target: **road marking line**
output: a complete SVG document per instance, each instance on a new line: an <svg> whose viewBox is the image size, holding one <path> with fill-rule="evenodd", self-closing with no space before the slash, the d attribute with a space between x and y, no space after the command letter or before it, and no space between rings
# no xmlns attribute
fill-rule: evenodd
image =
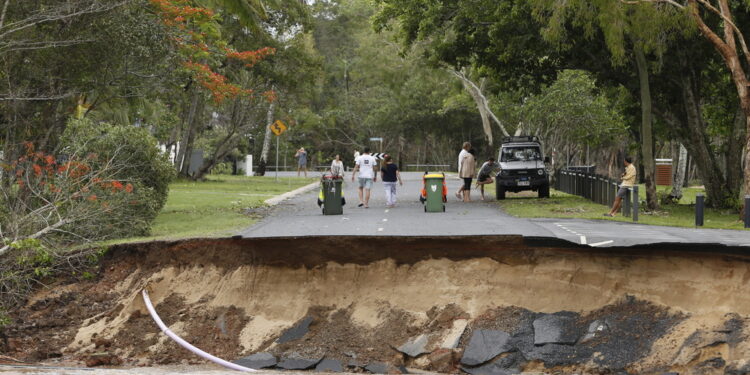
<svg viewBox="0 0 750 375"><path fill-rule="evenodd" d="M585 236L582 235L581 234L580 239L581 244L585 245L587 244L587 240Z"/></svg>
<svg viewBox="0 0 750 375"><path fill-rule="evenodd" d="M386 222L389 220L386 218L385 218L381 221Z"/></svg>
<svg viewBox="0 0 750 375"><path fill-rule="evenodd" d="M589 244L589 246L595 247L608 244L613 243L613 240L609 240L605 241Z"/></svg>
<svg viewBox="0 0 750 375"><path fill-rule="evenodd" d="M388 213L390 211L387 209L386 208L385 213Z"/></svg>
<svg viewBox="0 0 750 375"><path fill-rule="evenodd" d="M378 230L379 232L384 230L384 228L378 228Z"/></svg>

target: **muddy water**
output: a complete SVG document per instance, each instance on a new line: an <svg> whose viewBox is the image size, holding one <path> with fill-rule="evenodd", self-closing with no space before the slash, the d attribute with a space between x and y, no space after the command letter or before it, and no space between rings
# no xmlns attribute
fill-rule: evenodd
<svg viewBox="0 0 750 375"><path fill-rule="evenodd" d="M628 371L634 373L670 371L685 373L723 373L727 369L742 369L750 355L745 325L750 314L750 296L747 292L750 268L745 249L727 247L704 249L681 245L596 249L555 241L526 239L514 236L461 238L359 238L353 237L199 240L119 246L110 250L97 281L57 285L34 296L26 307L15 313L20 323L6 332L10 339L0 353L36 362L53 357L83 364L111 366L152 366L162 364L199 364L203 362L167 339L153 324L140 297L140 289L147 288L163 320L176 333L205 350L229 360L264 350L280 357L290 353L348 361L354 357L362 363L378 361L442 372L457 371L457 362L439 364L402 354L394 349L420 333L441 340L460 321L465 327L455 351L458 359L476 330L499 329L515 337L512 352L521 354L512 368L521 371ZM534 322L549 315L564 316L579 341L566 344L534 345ZM275 342L283 332L308 316L314 320L304 338L284 345ZM608 322L605 334L597 340L581 342L592 322Z"/></svg>

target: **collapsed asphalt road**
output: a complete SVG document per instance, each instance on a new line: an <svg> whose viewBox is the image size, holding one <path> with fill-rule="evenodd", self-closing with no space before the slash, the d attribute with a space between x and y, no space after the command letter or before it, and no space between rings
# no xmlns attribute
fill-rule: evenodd
<svg viewBox="0 0 750 375"><path fill-rule="evenodd" d="M285 202L258 225L242 232L246 238L208 239L118 245L109 250L93 280L60 278L49 288L40 289L24 306L10 312L12 323L0 331L0 362L9 357L25 364L131 368L133 372L160 373L159 366L182 366L181 373L189 373L193 364L204 370L207 363L165 337L150 318L139 293L147 287L157 311L174 332L207 352L249 367L287 371L312 370L328 372L397 373L422 371L482 375L501 375L521 372L623 374L675 372L682 374L750 374L750 299L746 292L750 278L750 252L749 248L706 243L749 244L745 232L650 227L625 223L519 219L503 214L492 200L463 204L451 196L446 213L425 214L414 196L421 185L420 174L408 174L398 207L385 210L379 184L373 191L372 209L356 208L356 192L350 182L346 190L349 203L343 216L323 216L315 203L315 192Z"/></svg>
<svg viewBox="0 0 750 375"><path fill-rule="evenodd" d="M172 331L209 353L253 367L334 372L399 373L411 370L484 375L499 375L523 372L627 374L674 372L685 374L737 374L750 372L750 296L745 292L750 276L750 251L746 248L719 246L701 249L676 245L593 248L556 240L510 236L431 237L329 236L321 237L186 240L114 246L103 259L101 269L92 281L60 280L50 288L39 290L23 307L11 312L12 323L3 330L0 354L26 363L119 367L204 364L203 360L174 343L159 331L146 310L140 291L147 287L157 311Z"/></svg>
<svg viewBox="0 0 750 375"><path fill-rule="evenodd" d="M396 208L386 209L382 183L376 183L372 190L371 209L358 208L356 185L347 177L344 187L347 204L342 215L323 216L316 203L317 191L302 195L284 202L261 222L239 233L245 237L330 235L389 236L444 236L467 235L515 235L557 238L580 244L584 243L596 246L624 246L659 243L723 244L737 246L750 246L750 231L664 227L598 220L556 219L528 219L516 218L504 213L495 202L494 191L486 192L487 201L479 201L479 191L472 190L473 203L459 202L453 194L461 183L458 179L449 175L448 180L449 194L445 213L425 213L417 198L422 185L422 173L408 172L403 174L404 186L398 187L399 203ZM514 199L513 194L509 194L509 199Z"/></svg>

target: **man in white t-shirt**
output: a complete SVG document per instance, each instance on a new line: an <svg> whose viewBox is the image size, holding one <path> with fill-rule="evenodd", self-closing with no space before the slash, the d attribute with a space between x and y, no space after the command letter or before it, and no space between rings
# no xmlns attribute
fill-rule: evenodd
<svg viewBox="0 0 750 375"><path fill-rule="evenodd" d="M359 203L358 207L362 207L369 208L368 202L369 204L370 192L372 187L372 183L377 181L376 168L377 160L370 153L370 149L366 147L363 153L356 159L355 166L352 175L352 181L355 181L355 175L359 172L358 180L359 184Z"/></svg>

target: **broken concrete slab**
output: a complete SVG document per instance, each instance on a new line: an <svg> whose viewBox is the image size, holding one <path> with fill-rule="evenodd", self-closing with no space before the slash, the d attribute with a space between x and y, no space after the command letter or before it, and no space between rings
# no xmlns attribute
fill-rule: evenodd
<svg viewBox="0 0 750 375"><path fill-rule="evenodd" d="M282 357L277 367L289 370L305 370L311 368L319 363L324 357L314 358L306 358L296 353L292 353L292 354L286 357Z"/></svg>
<svg viewBox="0 0 750 375"><path fill-rule="evenodd" d="M508 333L498 330L485 330L481 329L473 332L472 336L467 346L461 359L461 364L469 366L474 366L479 365L488 361L500 354L513 349L509 344L510 336Z"/></svg>
<svg viewBox="0 0 750 375"><path fill-rule="evenodd" d="M312 323L313 319L312 317L308 316L294 326L286 330L279 338L276 342L280 344L299 339L308 333L310 324Z"/></svg>
<svg viewBox="0 0 750 375"><path fill-rule="evenodd" d="M417 357L422 354L428 353L427 346L430 336L431 335L425 334L420 335L410 339L405 343L397 348L396 349L401 352L411 357Z"/></svg>
<svg viewBox="0 0 750 375"><path fill-rule="evenodd" d="M334 372L338 373L344 371L342 364L340 361L333 359L325 358L316 365L315 370L317 372Z"/></svg>
<svg viewBox="0 0 750 375"><path fill-rule="evenodd" d="M533 321L534 335L534 345L555 344L573 345L577 342L578 336L574 329L575 318L571 316L559 314L548 314L540 317Z"/></svg>
<svg viewBox="0 0 750 375"><path fill-rule="evenodd" d="M457 319L453 321L451 329L447 331L443 337L442 341L439 346L439 348L446 349L454 349L458 347L461 338L468 324L468 319Z"/></svg>
<svg viewBox="0 0 750 375"><path fill-rule="evenodd" d="M277 358L273 354L265 352L260 352L262 353L257 353L232 361L234 363L248 368L257 369L272 367L277 364Z"/></svg>

